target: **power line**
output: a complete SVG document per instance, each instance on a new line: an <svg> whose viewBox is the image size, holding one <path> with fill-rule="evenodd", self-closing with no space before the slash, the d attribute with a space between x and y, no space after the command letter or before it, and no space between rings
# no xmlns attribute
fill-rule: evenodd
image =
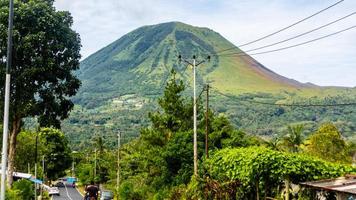
<svg viewBox="0 0 356 200"><path fill-rule="evenodd" d="M300 37L311 33L319 30L341 21L352 16L356 14L356 12L354 12L352 13L347 15L343 17L328 23L321 26L313 29L309 31L299 34L290 38L288 38L284 40L270 44L260 47L251 49L244 51L245 53L262 49L269 47L274 46L278 44L284 43L286 42Z"/></svg>
<svg viewBox="0 0 356 200"><path fill-rule="evenodd" d="M235 53L223 54L217 56L244 56L257 55L269 53L280 51L296 47L308 44L316 41L330 37L347 31L352 29L356 28L356 25L350 27L333 33L317 38L300 43L293 45L276 49L267 51L260 52L249 54L244 53L246 52Z"/></svg>
<svg viewBox="0 0 356 200"><path fill-rule="evenodd" d="M337 2L311 15L296 22L288 26L274 32L262 37L257 39L243 44L236 47L229 48L222 50L221 50L216 53L219 53L235 49L241 47L249 45L257 42L270 37L288 29L309 19L331 8L343 2L345 0L341 0Z"/></svg>
<svg viewBox="0 0 356 200"><path fill-rule="evenodd" d="M356 102L346 103L328 104L298 104L292 103L294 104L276 103L264 102L251 100L243 99L238 99L238 101L247 102L255 104L269 105L273 106L277 106L294 107L330 107L349 106L356 106ZM215 89L214 90L215 92L227 98L237 100L236 97L230 96L222 93Z"/></svg>

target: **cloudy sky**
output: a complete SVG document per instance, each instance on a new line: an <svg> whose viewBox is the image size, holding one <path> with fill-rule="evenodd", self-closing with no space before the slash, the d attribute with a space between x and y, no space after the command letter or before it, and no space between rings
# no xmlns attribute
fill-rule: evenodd
<svg viewBox="0 0 356 200"><path fill-rule="evenodd" d="M191 25L211 28L232 42L237 45L256 39L291 24L328 6L339 0L210 0L85 0L56 0L55 6L60 10L69 10L74 18L74 29L81 35L82 43L82 54L84 58L109 44L132 30L144 25L173 21L180 21ZM303 82L310 82L321 85L356 86L356 28L341 34L303 46L283 51L255 56L256 59L267 67L282 75ZM242 48L244 50L248 50L285 39L323 25L352 13L356 11L356 0L344 0L343 2L323 13L286 31L262 41ZM356 14L333 25L308 35L277 46L272 47L263 50L270 50L299 43L319 37L356 25Z"/></svg>

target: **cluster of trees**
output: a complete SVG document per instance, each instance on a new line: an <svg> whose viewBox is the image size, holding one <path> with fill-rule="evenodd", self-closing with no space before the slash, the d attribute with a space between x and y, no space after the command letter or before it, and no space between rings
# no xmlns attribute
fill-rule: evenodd
<svg viewBox="0 0 356 200"><path fill-rule="evenodd" d="M335 126L341 131L343 136L350 140L355 140L356 126L356 114L354 106L320 107L300 107L280 106L257 104L248 101L256 101L274 103L299 104L329 104L353 102L355 98L352 91L342 96L334 96L326 98L320 97L309 98L305 97L299 97L290 93L281 95L275 94L244 94L237 96L223 96L213 88L210 93L210 100L211 106L217 113L224 113L233 125L246 132L264 137L273 137L285 135L287 131L287 125L297 122L303 123L306 136L310 133L314 132L323 124L332 121ZM82 147L88 147L86 141L98 133L105 132L106 137L115 138L117 131L121 127L129 127L125 131L126 136L135 138L141 125L147 126L150 122L145 113L159 108L156 100L160 94L149 96L140 93L143 97L150 99L150 102L145 102L144 106L138 110L117 110L111 100L106 100L96 107L89 107L81 103L81 107L75 108L69 119L64 122L63 130L69 133L74 133L69 135L73 148ZM100 102L100 99L93 98L89 101L96 102ZM185 91L185 95L189 96L192 91ZM99 126L105 127L105 130L97 130ZM112 97L129 93L115 94ZM115 147L113 142L108 146ZM87 96L80 95L81 98L87 98ZM101 123L94 123L99 120Z"/></svg>
<svg viewBox="0 0 356 200"><path fill-rule="evenodd" d="M267 142L268 146L275 150L283 151L287 152L300 153L311 155L331 162L338 162L350 164L353 160L353 158L356 152L355 144L354 142L345 140L341 133L334 124L330 123L325 123L319 127L316 131L310 134L306 137L303 130L303 125L295 125L287 127L287 131L285 136L278 138L274 138Z"/></svg>
<svg viewBox="0 0 356 200"><path fill-rule="evenodd" d="M185 88L183 82L177 79L173 70L171 78L167 83L163 95L158 101L160 108L148 114L150 125L140 130L140 137L124 145L120 150L120 186L116 191L117 165L116 159L117 151L110 150L103 145L103 141L99 136L87 151L89 158L83 153L76 172L81 181L88 182L92 180L106 184L106 187L113 189L121 199L183 199L216 198L247 199L256 198L256 194L262 196L276 197L282 193L286 183L297 183L301 181L314 180L341 175L356 171L350 165L352 156L355 151L354 145L345 141L336 127L329 123L322 126L314 133L304 135L302 125L289 126L284 137L267 141L255 136L250 135L235 128L223 114L215 114L212 110L208 110L209 120L208 128L209 134L209 146L211 158L207 159L204 151L205 143L205 117L202 103L198 100L198 136L199 178L193 178L193 121L192 117L193 101L181 95ZM95 147L97 151L97 160L93 160ZM332 164L327 161L338 163Z"/></svg>
<svg viewBox="0 0 356 200"><path fill-rule="evenodd" d="M124 145L120 150L121 158L121 180L119 192L122 199L135 199L133 198L145 199L151 196L166 196L170 194L170 188L189 183L192 175L193 165L193 161L192 157L193 153L193 132L192 134L193 120L192 116L193 108L193 101L184 97L181 93L186 89L182 81L177 80L175 72L173 70L171 78L167 83L163 96L158 101L160 107L157 111L149 113L148 117L151 125L140 130L140 137ZM82 158L77 166L76 173L85 184L92 180L99 181L107 181L108 187L115 188L117 164L116 159L117 152L108 150L107 146L103 148L103 152L100 157L97 154L96 176L94 176L94 169L95 165L94 154L94 148L100 149L98 143L94 142L90 147L82 153ZM252 144L262 144L262 140L256 137L248 135L241 131L236 130L224 115L216 115L210 109L209 114L209 145L211 150L234 146L248 146ZM200 158L204 157L205 114L201 102L198 102L198 120L199 124L198 129L198 147ZM91 155L86 158L86 154Z"/></svg>
<svg viewBox="0 0 356 200"><path fill-rule="evenodd" d="M72 166L72 153L68 141L63 132L57 129L51 128L42 128L36 132L25 130L21 132L18 137L18 145L17 152L14 165L15 167L15 171L24 172L28 172L34 174L34 166L37 159L38 176L50 181L62 177L66 174L66 170ZM42 168L42 163L44 157L45 169Z"/></svg>
<svg viewBox="0 0 356 200"><path fill-rule="evenodd" d="M342 95L336 95L331 92L330 97L321 97L317 96L312 98L298 96L292 93L280 94L246 94L234 97L235 96L228 96L229 98L222 97L218 95L215 96L216 102L213 101L217 111L226 113L233 124L237 125L240 128L254 134L262 136L273 137L277 135L284 135L286 131L286 126L281 126L281 124L291 124L297 122L303 122L306 133L312 133L320 126L325 123L332 121L337 128L342 131L343 135L344 136L352 140L356 132L356 127L355 123L356 118L354 106L307 107L299 107L268 105L250 102L255 101L271 103L300 104L331 104L354 102L355 96L351 91Z"/></svg>
<svg viewBox="0 0 356 200"><path fill-rule="evenodd" d="M17 152L14 162L14 171L26 173L35 174L35 164L37 161L37 178L44 181L48 185L50 185L52 181L64 176L70 172L69 169L72 165L72 153L70 149L68 141L63 132L54 128L40 128L38 131L22 130L19 134L17 138L18 145ZM34 199L34 185L32 181L24 179L13 182L12 187L7 189L6 194L6 199L11 200L29 200ZM43 199L49 199L49 198L44 191Z"/></svg>

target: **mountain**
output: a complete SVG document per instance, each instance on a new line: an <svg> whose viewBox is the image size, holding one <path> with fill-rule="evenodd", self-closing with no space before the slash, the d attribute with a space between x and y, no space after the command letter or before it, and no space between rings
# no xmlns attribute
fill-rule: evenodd
<svg viewBox="0 0 356 200"><path fill-rule="evenodd" d="M83 83L77 101L90 106L93 99L97 102L109 100L118 96L128 94L154 95L160 93L167 79L172 68L176 70L184 81L190 85L192 78L191 68L187 68L185 63L179 63L177 58L179 54L186 58L190 58L195 54L198 60L204 59L208 55L212 56L211 61L198 67L197 77L198 85L202 85L208 82L220 91L236 94L255 92L279 92L284 90L288 91L312 86L300 83L294 80L286 78L277 74L265 67L250 56L215 56L219 50L230 48L235 48L235 46L219 34L210 29L197 27L178 22L170 22L154 25L141 27L125 35L116 41L98 51L81 62L81 66L78 74ZM234 52L241 52L238 48Z"/></svg>
<svg viewBox="0 0 356 200"><path fill-rule="evenodd" d="M102 136L107 145L114 148L118 129L123 135L123 143L139 136L139 129L148 125L147 113L157 109L157 97L162 94L166 82L172 69L176 70L180 79L184 81L188 87L186 93L187 97L191 96L192 76L192 70L183 62L179 63L178 54L188 59L196 54L198 62L210 55L212 61L204 63L197 68L197 84L199 93L207 81L212 86L210 106L214 111L225 114L236 127L248 133L269 137L286 134L286 125L294 123L303 123L307 134L315 130L321 123L333 121L342 131L344 136L356 140L356 113L353 106L332 107L293 107L251 103L251 101L292 104L328 104L356 102L356 89L335 87L320 87L309 83L305 84L279 75L268 69L250 56L215 56L220 50L231 48L236 48L235 52L242 52L218 33L206 28L200 28L177 22L159 24L141 27L127 34L83 60L77 74L82 81L82 86L74 99L76 105L69 118L63 122L63 128L70 140L74 150L87 147L93 137ZM232 99L218 93L233 94Z"/></svg>

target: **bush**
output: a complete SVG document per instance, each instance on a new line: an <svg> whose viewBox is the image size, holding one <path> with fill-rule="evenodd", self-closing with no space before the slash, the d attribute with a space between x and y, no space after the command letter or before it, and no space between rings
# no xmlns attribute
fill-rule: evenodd
<svg viewBox="0 0 356 200"><path fill-rule="evenodd" d="M6 193L5 199L8 200L22 200L22 195L21 197L20 192L21 191L12 189L8 189L7 188Z"/></svg>
<svg viewBox="0 0 356 200"><path fill-rule="evenodd" d="M6 194L6 200L32 200L34 197L34 184L31 182L27 180L20 180L13 183L13 188L11 189L7 189Z"/></svg>
<svg viewBox="0 0 356 200"><path fill-rule="evenodd" d="M126 181L122 183L119 189L119 193L120 199L127 200L138 200L145 199L143 195L137 190L136 190L134 185L133 183L129 181Z"/></svg>
<svg viewBox="0 0 356 200"><path fill-rule="evenodd" d="M290 181L291 183L298 184L301 182L341 176L350 173L355 173L356 169L350 166L332 163L325 161L316 158L295 153L287 153L275 151L264 147L251 147L247 148L224 149L216 152L210 159L206 160L205 165L207 176L216 181L215 186L219 186L216 191L224 191L226 185L231 183L231 181L237 181L240 186L236 192L238 197L250 199L255 197L256 193L267 196L275 196L282 191L278 189L283 188L286 180ZM226 193L231 192L231 188L227 188ZM205 187L209 186L208 181L205 181Z"/></svg>

